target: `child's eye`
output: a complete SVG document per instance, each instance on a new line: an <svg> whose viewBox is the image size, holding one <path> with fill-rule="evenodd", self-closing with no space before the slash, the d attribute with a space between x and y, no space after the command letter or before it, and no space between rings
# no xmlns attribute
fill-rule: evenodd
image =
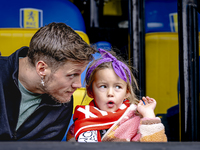
<svg viewBox="0 0 200 150"><path fill-rule="evenodd" d="M106 88L106 86L105 85L101 85L100 88Z"/></svg>
<svg viewBox="0 0 200 150"><path fill-rule="evenodd" d="M121 89L121 86L116 86L117 89Z"/></svg>

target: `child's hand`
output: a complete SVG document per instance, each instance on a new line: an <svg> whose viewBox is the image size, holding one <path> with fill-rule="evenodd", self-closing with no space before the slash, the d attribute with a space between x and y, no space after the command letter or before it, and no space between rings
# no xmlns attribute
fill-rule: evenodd
<svg viewBox="0 0 200 150"><path fill-rule="evenodd" d="M156 101L154 99L147 96L148 97L142 97L142 101L141 99L140 101L137 108L138 112L144 117L151 118L155 118L155 115L154 110L156 106Z"/></svg>

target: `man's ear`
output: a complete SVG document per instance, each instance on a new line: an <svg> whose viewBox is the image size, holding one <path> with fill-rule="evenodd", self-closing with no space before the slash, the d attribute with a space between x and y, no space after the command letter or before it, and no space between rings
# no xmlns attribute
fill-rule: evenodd
<svg viewBox="0 0 200 150"><path fill-rule="evenodd" d="M42 77L46 76L49 72L50 71L48 65L43 61L38 61L36 65L36 71L39 76Z"/></svg>
<svg viewBox="0 0 200 150"><path fill-rule="evenodd" d="M91 87L86 86L87 94L90 98L94 98L93 93Z"/></svg>

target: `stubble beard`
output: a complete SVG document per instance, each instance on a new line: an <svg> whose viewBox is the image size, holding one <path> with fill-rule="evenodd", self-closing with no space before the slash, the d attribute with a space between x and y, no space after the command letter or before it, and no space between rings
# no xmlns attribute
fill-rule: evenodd
<svg viewBox="0 0 200 150"><path fill-rule="evenodd" d="M57 103L64 104L65 103L69 103L71 100L72 95L67 101L62 102L64 101L59 100L55 97L53 96L51 92L49 92L48 87L48 83L53 80L53 75L50 75L49 78L46 79L44 83L44 87L41 83L41 87L45 94L49 95L51 98L53 100Z"/></svg>
<svg viewBox="0 0 200 150"><path fill-rule="evenodd" d="M46 93L57 103L64 104L65 103L69 103L71 100L71 96L70 99L64 102L61 101L56 98L49 93Z"/></svg>
<svg viewBox="0 0 200 150"><path fill-rule="evenodd" d="M71 97L66 101L62 101L58 99L54 96L53 95L51 92L50 93L47 87L48 86L43 86L43 90L44 90L46 94L48 94L51 98L53 100L57 103L63 104L64 103L69 103L71 101Z"/></svg>

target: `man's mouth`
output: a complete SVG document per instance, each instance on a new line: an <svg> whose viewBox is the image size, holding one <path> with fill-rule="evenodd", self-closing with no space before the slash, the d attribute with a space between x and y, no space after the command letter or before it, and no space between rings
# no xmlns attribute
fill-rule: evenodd
<svg viewBox="0 0 200 150"><path fill-rule="evenodd" d="M67 91L67 93L72 93L72 94L76 91Z"/></svg>

